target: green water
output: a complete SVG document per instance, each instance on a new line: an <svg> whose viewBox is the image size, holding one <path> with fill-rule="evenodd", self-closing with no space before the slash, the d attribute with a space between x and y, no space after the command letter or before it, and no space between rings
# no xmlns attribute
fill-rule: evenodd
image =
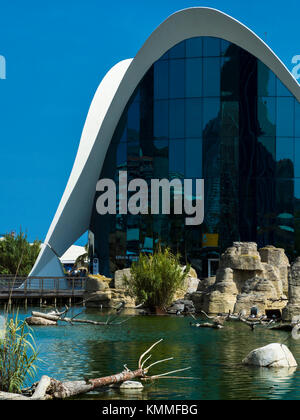
<svg viewBox="0 0 300 420"><path fill-rule="evenodd" d="M132 370L136 368L139 355L153 343L161 338L164 340L152 352L151 363L159 359L174 357L171 361L152 367L151 373L155 374L191 366L192 370L177 374L198 378L189 380L175 379L162 379L145 385L144 391L127 395L116 389L90 393L80 398L88 398L108 400L121 399L186 400L275 399L300 399L300 368L289 370L276 370L244 367L240 362L253 349L274 342L285 342L300 365L300 341L294 341L287 332L272 331L259 327L253 333L247 325L237 322L228 322L223 330L203 329L190 327L191 319L186 317L156 316L131 316L129 321L119 326L106 327L83 324L34 327L35 340L40 350L40 357L44 362L39 362L38 380L43 373L61 380L72 380L101 377L122 371L124 363ZM107 315L86 308L79 318L106 320ZM20 309L20 318L28 316L33 308L27 311ZM74 307L68 315L74 315L83 309Z"/></svg>

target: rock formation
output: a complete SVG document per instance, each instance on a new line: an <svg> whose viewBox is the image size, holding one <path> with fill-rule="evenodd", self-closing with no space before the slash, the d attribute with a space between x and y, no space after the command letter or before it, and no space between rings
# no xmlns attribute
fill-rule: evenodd
<svg viewBox="0 0 300 420"><path fill-rule="evenodd" d="M107 279L102 276L102 278L98 278L94 277L87 279L86 292L84 298L86 301L86 307L103 308L112 308L117 306L121 302L125 302L127 308L131 308L135 307L135 300L131 298L124 288L111 288L111 279Z"/></svg>
<svg viewBox="0 0 300 420"><path fill-rule="evenodd" d="M257 349L250 352L248 356L242 361L243 364L248 365L271 368L292 367L296 367L297 363L294 357L288 348L283 344L273 343L266 346Z"/></svg>
<svg viewBox="0 0 300 420"><path fill-rule="evenodd" d="M289 294L288 292L289 297L289 301L287 305L283 311L283 318L285 321L289 321L296 317L300 315L300 256L295 261L291 268L289 275Z"/></svg>
<svg viewBox="0 0 300 420"><path fill-rule="evenodd" d="M268 246L263 248L258 251L256 243L246 242L234 242L232 247L228 248L221 257L219 269L217 271L216 278L206 281L206 287L201 287L201 283L195 293L186 296L193 301L197 311L204 310L205 312L214 314L221 313L238 313L242 310L246 310L249 314L252 306L256 306L262 314L266 310L279 309L283 309L287 302L288 276L289 262L283 250L272 246Z"/></svg>

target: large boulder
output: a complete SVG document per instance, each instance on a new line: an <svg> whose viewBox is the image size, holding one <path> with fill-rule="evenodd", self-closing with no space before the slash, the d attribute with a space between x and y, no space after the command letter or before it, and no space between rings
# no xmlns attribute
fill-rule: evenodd
<svg viewBox="0 0 300 420"><path fill-rule="evenodd" d="M232 247L228 248L224 253L220 261L220 268L227 268L229 267L235 270L258 271L262 271L263 269L260 257L257 251L257 244L250 242L234 242Z"/></svg>
<svg viewBox="0 0 300 420"><path fill-rule="evenodd" d="M126 269L118 270L116 271L114 275L114 287L117 289L126 289L126 286L124 280L124 275L128 280L132 277L131 276L130 268L124 268Z"/></svg>
<svg viewBox="0 0 300 420"><path fill-rule="evenodd" d="M250 352L246 358L242 362L243 364L269 368L294 367L298 365L294 357L288 348L283 344L273 343L266 346L257 349Z"/></svg>
<svg viewBox="0 0 300 420"><path fill-rule="evenodd" d="M234 242L232 247L228 248L221 256L219 269L217 271L215 282L206 288L200 283L196 294L189 295L189 299L193 300L197 311L202 310L211 314L224 313L239 313L242 309L249 313L251 308L255 306L263 313L268 309L283 309L286 304L287 297L285 293L289 263L284 251L271 246L265 247L258 251L256 243L250 242Z"/></svg>
<svg viewBox="0 0 300 420"><path fill-rule="evenodd" d="M295 261L291 268L289 275L289 290L288 294L289 300L287 305L283 311L283 319L286 321L290 321L294 317L300 315L300 256Z"/></svg>
<svg viewBox="0 0 300 420"><path fill-rule="evenodd" d="M89 276L86 281L86 291L89 292L93 292L104 291L108 289L109 287L109 282L112 280L107 278L104 278L104 276Z"/></svg>
<svg viewBox="0 0 300 420"><path fill-rule="evenodd" d="M281 281L283 294L288 294L288 275L290 264L288 258L285 253L284 249L280 248L276 248L273 246L269 245L259 249L259 253L261 258L262 263L263 263L276 268L279 273L279 277Z"/></svg>
<svg viewBox="0 0 300 420"><path fill-rule="evenodd" d="M116 307L119 303L124 302L127 308L135 308L135 300L125 291L121 289L106 289L108 290L88 293L83 297L86 299L86 306L96 308L112 308Z"/></svg>

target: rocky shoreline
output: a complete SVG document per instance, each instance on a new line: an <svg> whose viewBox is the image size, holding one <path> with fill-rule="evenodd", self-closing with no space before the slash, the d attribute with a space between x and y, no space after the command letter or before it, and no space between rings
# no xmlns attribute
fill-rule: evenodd
<svg viewBox="0 0 300 420"><path fill-rule="evenodd" d="M175 294L173 304L165 310L168 314L200 313L202 310L209 314L229 313L236 314L243 312L249 314L254 306L260 314L279 313L284 321L289 321L296 316L300 316L300 258L297 258L292 267L283 249L270 246L257 249L257 244L252 242L234 242L232 247L228 248L222 255L220 259L220 264L215 277L198 280L196 272L192 267L182 289ZM112 308L121 302L125 302L127 308L134 308L136 304L135 299L130 296L123 282L123 276L130 276L130 269L117 270L113 279L101 276L89 276L85 297L87 307L98 308Z"/></svg>

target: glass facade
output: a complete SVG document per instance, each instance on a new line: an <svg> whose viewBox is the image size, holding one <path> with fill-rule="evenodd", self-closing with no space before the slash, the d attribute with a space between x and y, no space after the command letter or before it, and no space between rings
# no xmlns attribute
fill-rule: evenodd
<svg viewBox="0 0 300 420"><path fill-rule="evenodd" d="M256 241L259 247L269 244L284 248L291 259L300 254L300 104L273 73L255 57L237 46L221 39L208 37L199 37L187 40L175 46L150 68L140 83L125 109L117 127L107 153L100 177L118 180L120 170L127 170L129 181L134 178L142 178L149 184L152 178L188 178L192 179L201 178L205 179L205 216L203 224L196 226L185 226L185 215L98 215L94 203L90 226L92 240L91 247L93 254L99 258L101 273L110 276L115 270L128 266L142 251L152 252L158 242L169 245L173 250L181 253L183 260L191 262L201 276L207 276L207 260L216 258L234 241Z"/></svg>

